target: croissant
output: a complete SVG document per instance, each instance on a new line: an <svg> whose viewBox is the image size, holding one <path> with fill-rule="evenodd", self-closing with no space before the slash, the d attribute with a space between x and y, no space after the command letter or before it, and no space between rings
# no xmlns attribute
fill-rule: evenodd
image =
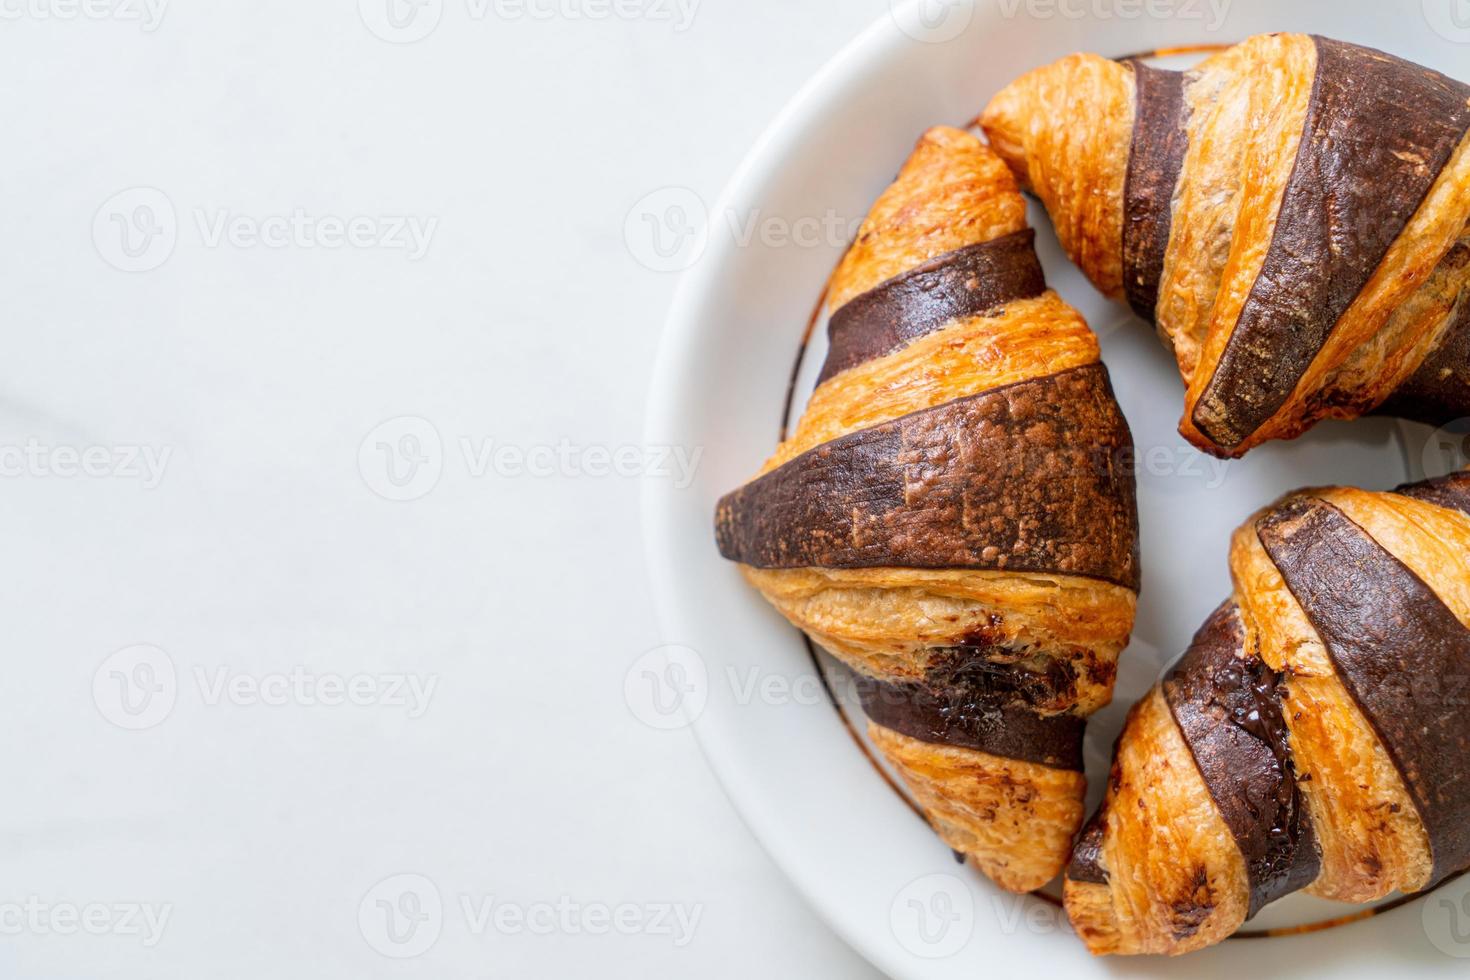
<svg viewBox="0 0 1470 980"><path fill-rule="evenodd" d="M1470 470L1383 494L1341 487L1298 492L1254 516L1235 534L1230 552L1235 596L1210 617L1181 661L1132 711L1118 743L1104 803L1078 842L1064 885L1066 909L1079 935L1095 954L1186 953L1226 939L1265 904L1297 890L1344 902L1372 902L1394 891L1419 892L1470 866L1470 491Z"/></svg>
<svg viewBox="0 0 1470 980"><path fill-rule="evenodd" d="M1084 815L1081 740L1085 717L1110 701L1118 657L1132 629L1138 585L1138 527L1129 430L1114 398L1095 338L1080 315L1046 287L1019 188L1006 166L976 136L940 127L925 133L894 182L876 202L828 286L830 351L800 422L755 478L719 502L716 518L719 549L786 618L855 670L873 741L896 768L944 841L1007 890L1030 891L1060 874Z"/></svg>
<svg viewBox="0 0 1470 980"><path fill-rule="evenodd" d="M1470 413L1470 86L1378 51L1312 35L1278 34L1251 38L1182 73L1085 54L1074 55L1018 79L994 98L979 120L994 147L1047 207L1066 251L1100 290L1155 322L1188 387L1180 433L1207 453L1235 458L1267 440L1295 438L1323 419L1385 414L1440 425Z"/></svg>

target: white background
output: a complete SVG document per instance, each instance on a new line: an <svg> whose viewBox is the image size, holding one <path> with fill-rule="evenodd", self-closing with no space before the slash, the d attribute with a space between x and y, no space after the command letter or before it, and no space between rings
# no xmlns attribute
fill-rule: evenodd
<svg viewBox="0 0 1470 980"><path fill-rule="evenodd" d="M5 0L0 28L5 347L0 362L0 577L7 658L0 698L6 793L0 812L0 977L297 977L746 976L863 977L871 972L815 919L737 820L688 733L645 726L624 702L624 679L642 655L662 644L645 588L635 477L475 473L460 444L517 447L639 447L644 394L674 276L646 269L625 240L625 221L645 194L679 186L710 202L761 130L804 79L887 6L885 0L701 0L690 22L663 2L626 5L643 16L477 15L471 0L442 0L437 27L416 43L392 43L371 32L356 0L172 0L158 21L136 0ZM426 881L444 905L411 957L373 932L381 881L392 895ZM693 936L586 934L597 909L672 905L700 915ZM490 901L526 910L545 902L575 910L546 934L473 926L461 909ZM428 432L442 448L416 444L443 470L390 499L382 447ZM366 683L364 704L325 704L332 690L270 687L278 679ZM391 246L397 217L433 229L422 257ZM388 685L408 675L433 689L421 713L394 701ZM169 916L155 944L123 915L129 905ZM333 246L332 221L366 217L364 244ZM294 213L313 223L270 245L250 238ZM127 457L136 449L164 463L151 477ZM94 914L96 936L66 919Z"/></svg>

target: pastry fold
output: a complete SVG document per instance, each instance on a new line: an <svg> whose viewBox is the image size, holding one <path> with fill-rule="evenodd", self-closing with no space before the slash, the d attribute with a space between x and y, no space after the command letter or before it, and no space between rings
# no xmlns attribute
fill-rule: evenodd
<svg viewBox="0 0 1470 980"><path fill-rule="evenodd" d="M1470 477L1470 471L1382 493L1338 487L1297 492L1254 516L1235 534L1230 551L1235 595L1208 620L1181 661L1132 712L1118 744L1105 802L1081 837L1067 872L1064 901L1077 932L1095 954L1186 953L1224 940L1267 903L1295 891L1356 903L1427 889L1470 866Z"/></svg>
<svg viewBox="0 0 1470 980"><path fill-rule="evenodd" d="M1097 342L1080 315L1046 287L1016 181L1002 160L970 133L939 127L923 135L895 181L876 202L829 285L830 349L818 386L794 431L755 478L720 501L715 521L720 550L789 621L857 671L873 740L897 769L943 839L1005 889L1034 890L1060 873L1083 815L1081 740L1085 717L1110 701L1118 656L1131 632L1138 584L1137 522L1129 433L1098 357Z"/></svg>
<svg viewBox="0 0 1470 980"><path fill-rule="evenodd" d="M1353 418L1377 412L1439 425L1470 414L1470 85L1372 49L1315 36L1279 34L1254 37L1180 73L1080 53L1022 77L997 95L980 118L992 144L1051 213L1063 246L1098 288L1154 322L1175 355L1187 390L1180 432L1199 448L1220 456L1239 456L1267 440L1295 438L1324 418Z"/></svg>

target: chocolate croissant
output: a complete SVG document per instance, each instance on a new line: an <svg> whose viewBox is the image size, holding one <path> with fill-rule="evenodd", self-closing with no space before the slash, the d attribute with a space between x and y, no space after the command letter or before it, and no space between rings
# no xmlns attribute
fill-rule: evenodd
<svg viewBox="0 0 1470 980"><path fill-rule="evenodd" d="M1426 889L1470 866L1470 512L1470 471L1384 493L1341 488L1300 491L1255 516L1235 534L1231 549L1234 597L1211 616L1179 664L1132 710L1117 747L1105 802L1080 839L1064 884L1066 908L1076 930L1095 954L1185 953L1219 942L1270 901L1299 890L1330 899L1359 903Z"/></svg>
<svg viewBox="0 0 1470 980"><path fill-rule="evenodd" d="M1470 411L1470 86L1375 50L1311 35L1283 34L1254 37L1182 73L1079 53L1011 83L991 103L980 120L993 146L1047 206L1066 251L1100 290L1155 321L1188 387L1180 432L1203 451L1235 457L1268 440L1296 438L1320 420L1380 413L1441 425Z"/></svg>
<svg viewBox="0 0 1470 980"><path fill-rule="evenodd" d="M899 772L943 839L1007 890L1030 891L1059 874L1084 816L1081 736L1085 717L1110 701L1117 659L1132 629L1138 581L1137 517L1129 430L1114 398L1095 338L1080 315L1046 287L1019 188L1005 165L975 135L938 127L923 136L897 178L875 204L829 284L830 348L816 389L796 428L754 479L719 502L716 521L719 549L784 616L857 672L872 739Z"/></svg>

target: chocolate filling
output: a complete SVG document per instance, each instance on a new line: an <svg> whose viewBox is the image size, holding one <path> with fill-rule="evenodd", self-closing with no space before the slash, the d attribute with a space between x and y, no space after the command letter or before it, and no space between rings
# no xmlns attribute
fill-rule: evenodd
<svg viewBox="0 0 1470 980"><path fill-rule="evenodd" d="M1431 885L1470 866L1470 632L1427 584L1338 509L1321 500L1297 498L1258 523L1258 536L1328 651L1338 675L1398 769L1428 834L1434 863Z"/></svg>
<svg viewBox="0 0 1470 980"><path fill-rule="evenodd" d="M1284 195L1269 251L1213 375L1194 409L1193 423L1216 444L1228 450L1238 446L1282 408L1340 320L1364 288L1428 194L1470 127L1470 87L1430 70L1370 49L1314 36L1318 59L1302 140Z"/></svg>
<svg viewBox="0 0 1470 980"><path fill-rule="evenodd" d="M1079 883L1098 885L1107 885L1109 881L1108 874L1102 864L1102 854L1108 810L1104 804L1093 816L1085 826L1075 844L1065 875L1068 880Z"/></svg>
<svg viewBox="0 0 1470 980"><path fill-rule="evenodd" d="M1132 441L1102 365L1094 364L995 389L912 414L826 442L723 498L715 516L719 548L724 557L758 568L866 568L999 569L1091 577L1138 589L1137 514L1133 474L1119 462L1131 453Z"/></svg>
<svg viewBox="0 0 1470 980"><path fill-rule="evenodd" d="M1034 231L1028 229L941 255L848 301L833 314L828 327L830 348L817 384L843 371L898 350L906 344L963 317L993 315L1015 300L1039 297L1046 289L1044 274L1034 249Z"/></svg>
<svg viewBox="0 0 1470 980"><path fill-rule="evenodd" d="M1173 197L1178 185L1188 145L1188 107L1184 98L1186 73L1154 69L1138 60L1128 62L1135 76L1135 117L1124 197L1123 258L1123 283L1131 307L1151 323L1154 319L1172 224Z"/></svg>
<svg viewBox="0 0 1470 980"><path fill-rule="evenodd" d="M1428 502L1448 509L1460 511L1470 516L1470 471L1462 471L1447 476L1399 487L1394 492L1399 494Z"/></svg>
<svg viewBox="0 0 1470 980"><path fill-rule="evenodd" d="M1044 670L1036 671L1019 664L1002 664L971 654L967 647L945 650L923 681L895 684L861 675L857 687L866 714L876 724L925 742L984 751L993 755L1081 772L1084 719L1068 714L1041 716L1038 706L1064 698L1074 682L1067 664L1051 659Z"/></svg>
<svg viewBox="0 0 1470 980"><path fill-rule="evenodd" d="M1309 814L1297 786L1282 702L1285 690L1280 677L1257 658L1244 656L1244 631L1234 602L1221 606L1199 630L1185 656L1162 682L1164 697L1214 801L1245 859L1251 892L1249 915L1253 917L1267 904L1313 883L1320 870L1320 858Z"/></svg>

